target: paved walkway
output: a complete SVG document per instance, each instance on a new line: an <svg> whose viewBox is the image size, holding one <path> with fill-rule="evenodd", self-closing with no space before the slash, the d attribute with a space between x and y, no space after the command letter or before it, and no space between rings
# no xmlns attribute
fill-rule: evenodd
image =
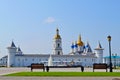
<svg viewBox="0 0 120 80"><path fill-rule="evenodd" d="M0 79L1 80L120 80L120 77L5 77L1 76Z"/></svg>
<svg viewBox="0 0 120 80"><path fill-rule="evenodd" d="M30 68L0 68L0 75L3 75L13 73L25 71L30 71Z"/></svg>
<svg viewBox="0 0 120 80"><path fill-rule="evenodd" d="M30 68L0 68L0 80L120 80L120 77L11 77L1 76L3 75L13 73L25 71L30 71ZM55 71L53 72L58 71L66 71L67 72L72 71L77 72L81 72L80 68L51 68L50 71L51 72ZM92 68L85 68L85 72L92 72ZM105 73L105 70L95 70L98 71L104 71ZM120 72L120 69L119 71L117 70L118 71L114 70L114 72ZM37 71L39 70L35 70L33 71ZM42 73L42 68L41 71Z"/></svg>

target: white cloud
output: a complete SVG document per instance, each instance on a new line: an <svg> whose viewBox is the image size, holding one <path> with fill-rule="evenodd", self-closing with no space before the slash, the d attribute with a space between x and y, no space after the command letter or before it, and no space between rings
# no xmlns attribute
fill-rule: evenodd
<svg viewBox="0 0 120 80"><path fill-rule="evenodd" d="M47 17L49 18L45 19L44 23L54 23L55 22L55 18L53 17Z"/></svg>

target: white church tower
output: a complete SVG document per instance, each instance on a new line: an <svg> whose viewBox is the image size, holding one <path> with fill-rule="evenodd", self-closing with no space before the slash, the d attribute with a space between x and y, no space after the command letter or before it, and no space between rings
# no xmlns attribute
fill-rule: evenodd
<svg viewBox="0 0 120 80"><path fill-rule="evenodd" d="M7 47L8 51L8 56L7 67L11 67L14 66L15 60L15 56L17 48L16 47L13 41L12 42L12 43L10 47Z"/></svg>
<svg viewBox="0 0 120 80"><path fill-rule="evenodd" d="M98 47L97 45L97 48L95 48L95 52L97 57L98 57L98 61L96 62L101 63L103 63L103 50L104 50L101 45L99 41Z"/></svg>
<svg viewBox="0 0 120 80"><path fill-rule="evenodd" d="M62 48L62 40L60 35L59 34L59 29L56 29L56 34L54 38L54 42L53 46L54 44L53 48L54 46L53 50L53 54L56 55L63 55Z"/></svg>

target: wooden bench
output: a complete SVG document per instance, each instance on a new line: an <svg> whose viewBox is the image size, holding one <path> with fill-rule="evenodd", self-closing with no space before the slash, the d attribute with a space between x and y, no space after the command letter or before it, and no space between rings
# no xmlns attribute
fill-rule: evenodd
<svg viewBox="0 0 120 80"><path fill-rule="evenodd" d="M84 67L80 65L75 65L77 66L46 66L46 71L49 72L49 69L52 68L62 68L60 69L64 68L62 69L67 68L74 68L81 67L81 71L83 72L84 71Z"/></svg>
<svg viewBox="0 0 120 80"><path fill-rule="evenodd" d="M103 63L97 64L98 63L94 63L93 66L93 71L94 73L94 69L106 69L106 73L107 72L107 68L108 68L107 64Z"/></svg>
<svg viewBox="0 0 120 80"><path fill-rule="evenodd" d="M31 71L33 71L33 69L43 69L43 73L45 70L45 68L44 64L37 64L33 63L32 65L31 63Z"/></svg>

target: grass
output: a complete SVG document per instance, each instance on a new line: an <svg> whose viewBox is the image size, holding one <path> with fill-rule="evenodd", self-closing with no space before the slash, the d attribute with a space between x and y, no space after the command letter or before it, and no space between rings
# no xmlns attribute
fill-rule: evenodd
<svg viewBox="0 0 120 80"><path fill-rule="evenodd" d="M93 76L100 77L110 77L108 76L112 77L110 76L116 77L120 77L120 72L111 72L113 73L107 72L17 72L19 73L8 74L3 76L34 76L43 77L47 76L52 77L52 76L57 77L75 77L79 76L88 77L86 76L93 77Z"/></svg>

